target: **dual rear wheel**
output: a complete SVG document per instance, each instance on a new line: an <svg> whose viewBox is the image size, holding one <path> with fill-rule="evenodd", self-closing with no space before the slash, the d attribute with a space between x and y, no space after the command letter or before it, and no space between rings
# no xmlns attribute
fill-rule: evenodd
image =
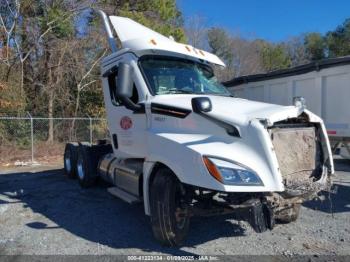
<svg viewBox="0 0 350 262"><path fill-rule="evenodd" d="M66 175L70 178L77 178L81 186L85 188L90 187L94 185L98 177L97 169L99 160L101 156L108 153L112 150L110 145L92 145L86 142L79 143L71 142L66 144L64 156L64 170Z"/></svg>
<svg viewBox="0 0 350 262"><path fill-rule="evenodd" d="M68 177L73 179L76 178L76 169L77 157L78 153L77 153L79 145L77 142L71 142L66 144L64 155L64 169L65 173Z"/></svg>

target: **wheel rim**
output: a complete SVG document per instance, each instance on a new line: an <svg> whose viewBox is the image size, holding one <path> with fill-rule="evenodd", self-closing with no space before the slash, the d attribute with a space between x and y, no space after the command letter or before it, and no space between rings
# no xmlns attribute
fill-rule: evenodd
<svg viewBox="0 0 350 262"><path fill-rule="evenodd" d="M79 158L77 165L77 170L78 176L82 181L84 177L84 170L81 158Z"/></svg>
<svg viewBox="0 0 350 262"><path fill-rule="evenodd" d="M70 156L69 150L66 155L64 160L65 162L66 171L69 173L71 172L72 168Z"/></svg>

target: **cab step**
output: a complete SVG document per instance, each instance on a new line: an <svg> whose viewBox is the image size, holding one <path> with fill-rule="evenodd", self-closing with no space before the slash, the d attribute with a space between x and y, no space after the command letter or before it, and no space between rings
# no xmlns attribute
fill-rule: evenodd
<svg viewBox="0 0 350 262"><path fill-rule="evenodd" d="M114 196L115 196L121 199L130 204L140 203L141 201L139 198L117 187L111 187L107 189L108 192Z"/></svg>

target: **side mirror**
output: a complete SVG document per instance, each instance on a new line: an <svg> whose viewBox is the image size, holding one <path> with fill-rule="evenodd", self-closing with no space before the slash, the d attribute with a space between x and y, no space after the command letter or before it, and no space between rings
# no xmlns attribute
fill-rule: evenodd
<svg viewBox="0 0 350 262"><path fill-rule="evenodd" d="M116 84L117 84L116 95L119 97L125 97L130 98L132 95L133 82L132 79L132 67L129 65L125 63L120 63L118 67L118 72Z"/></svg>
<svg viewBox="0 0 350 262"><path fill-rule="evenodd" d="M196 97L191 100L193 112L194 112L214 123L221 127L225 129L227 133L231 136L237 137L241 137L239 131L235 126L220 119L216 117L211 116L210 114L205 114L212 110L212 105L211 100L207 97Z"/></svg>
<svg viewBox="0 0 350 262"><path fill-rule="evenodd" d="M201 113L210 112L212 109L212 105L211 100L207 97L194 97L196 98L192 98L192 108L195 113Z"/></svg>
<svg viewBox="0 0 350 262"><path fill-rule="evenodd" d="M132 97L133 87L132 72L133 68L129 65L125 63L120 63L118 67L118 72L116 84L116 95L121 101L126 108L131 110L134 111L138 111L142 110L143 107L139 104L135 104L130 98Z"/></svg>

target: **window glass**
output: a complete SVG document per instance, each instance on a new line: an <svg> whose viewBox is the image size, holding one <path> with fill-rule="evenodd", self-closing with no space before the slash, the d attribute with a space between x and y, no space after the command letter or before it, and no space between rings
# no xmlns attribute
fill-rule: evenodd
<svg viewBox="0 0 350 262"><path fill-rule="evenodd" d="M142 59L140 64L148 83L154 94L182 94L186 93L193 94L209 94L230 96L231 94L223 85L219 83L213 73L212 69L206 65L183 59L165 58L161 57L157 58L153 57L148 58Z"/></svg>

